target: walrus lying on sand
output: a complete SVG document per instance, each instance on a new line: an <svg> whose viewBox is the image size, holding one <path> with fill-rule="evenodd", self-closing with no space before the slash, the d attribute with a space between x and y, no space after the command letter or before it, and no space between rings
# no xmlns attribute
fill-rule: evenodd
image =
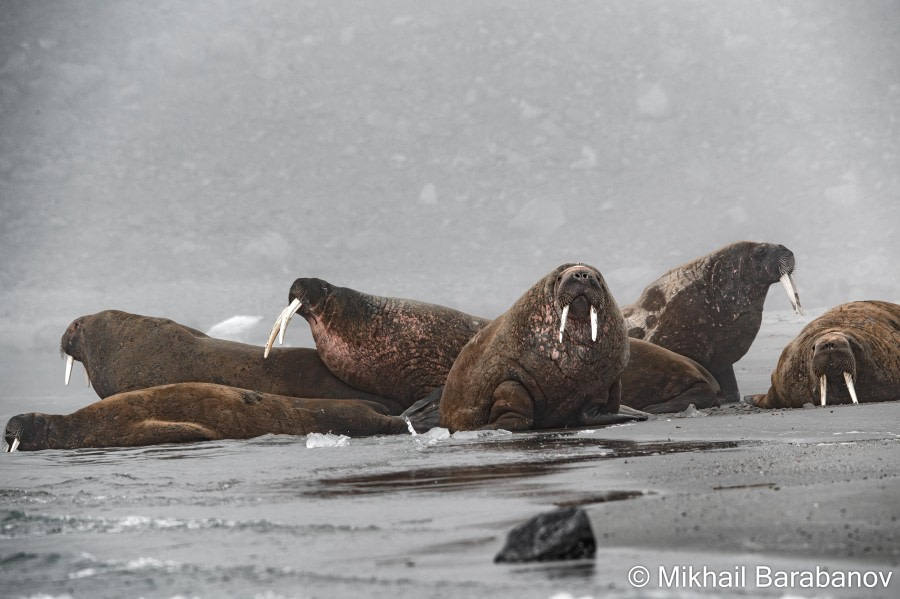
<svg viewBox="0 0 900 599"><path fill-rule="evenodd" d="M771 378L772 384L767 394L744 397L746 402L764 408L778 408L801 407L806 403L838 404L900 400L900 305L881 301L859 301L836 306L811 322L784 348Z"/></svg>
<svg viewBox="0 0 900 599"><path fill-rule="evenodd" d="M336 286L317 278L299 278L293 283L289 295L289 304L277 318L265 350L267 356L277 335L282 336L292 316L297 312L308 321L321 360L337 377L354 387L397 401L405 408L442 385L461 348L490 321L442 306L413 300L371 295L348 288Z"/></svg>
<svg viewBox="0 0 900 599"><path fill-rule="evenodd" d="M760 328L765 299L771 283L781 282L795 311L801 312L800 302L791 276L795 265L794 253L781 245L743 241L731 244L669 271L648 286L636 302L623 308L629 336L651 342L694 360L708 370L717 380L727 401L736 401L740 398L733 367L748 351Z"/></svg>
<svg viewBox="0 0 900 599"><path fill-rule="evenodd" d="M602 425L636 419L619 413L622 374L629 357L629 348L623 318L599 271L592 267L580 264L564 264L551 271L523 295L511 308L480 331L467 343L452 366L440 398L440 425L452 430L491 429L522 430Z"/></svg>
<svg viewBox="0 0 900 599"><path fill-rule="evenodd" d="M655 414L681 412L692 404L698 409L720 406L722 394L718 383L708 371L693 360L648 342L629 338L630 357L621 378L622 386L621 405Z"/></svg>
<svg viewBox="0 0 900 599"><path fill-rule="evenodd" d="M368 401L294 398L205 383L180 383L121 393L89 405L69 415L23 414L15 416L7 423L4 436L9 451L27 450L138 446L171 443L184 443L223 439L245 439L268 434L304 435L315 432L361 436L404 433L408 430L406 421L402 417L388 415L385 406Z"/></svg>
<svg viewBox="0 0 900 599"><path fill-rule="evenodd" d="M107 310L96 314L79 317L70 324L61 340L61 351L67 356L66 379L68 383L74 361L81 361L94 389L101 398L128 391L181 382L207 382L286 396L331 399L362 399L380 403L398 415L403 409L398 402L370 394L346 384L331 373L312 348L277 348L267 360L262 359L262 347L212 338L199 331L168 319L145 316L113 310Z"/></svg>

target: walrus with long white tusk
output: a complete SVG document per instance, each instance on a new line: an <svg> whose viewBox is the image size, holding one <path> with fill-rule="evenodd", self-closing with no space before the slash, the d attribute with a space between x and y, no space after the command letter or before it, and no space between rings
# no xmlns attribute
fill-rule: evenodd
<svg viewBox="0 0 900 599"><path fill-rule="evenodd" d="M784 349L771 376L772 384L767 394L744 397L745 402L764 408L782 408L801 407L808 403L824 405L900 400L900 304L880 301L859 301L836 306L808 324Z"/></svg>
<svg viewBox="0 0 900 599"><path fill-rule="evenodd" d="M749 350L761 326L763 309L769 286L780 281L795 312L803 313L792 275L795 265L794 254L782 245L744 241L729 245L669 271L648 286L636 302L623 308L629 336L651 342L692 359L708 370L717 380L727 401L738 401L740 397L733 367Z"/></svg>
<svg viewBox="0 0 900 599"><path fill-rule="evenodd" d="M371 295L348 288L336 286L317 278L299 278L292 285L289 296L289 304L277 318L266 348L267 356L276 337L281 336L291 318L298 313L308 322L319 354L326 366L339 378L351 386L399 402L405 409L442 385L461 348L490 321L439 305L413 300Z"/></svg>
<svg viewBox="0 0 900 599"><path fill-rule="evenodd" d="M622 375L629 357L629 345L622 316L599 270L583 264L564 264L543 277L508 310L473 337L460 353L449 373L440 400L440 424L450 430L493 429L519 430L593 426L640 419L619 413Z"/></svg>

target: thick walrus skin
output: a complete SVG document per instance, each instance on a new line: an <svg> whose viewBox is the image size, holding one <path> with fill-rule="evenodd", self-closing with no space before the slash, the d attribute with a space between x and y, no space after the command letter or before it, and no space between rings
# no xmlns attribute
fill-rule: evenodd
<svg viewBox="0 0 900 599"><path fill-rule="evenodd" d="M331 399L363 399L380 403L398 415L403 409L398 402L374 395L348 385L331 373L313 348L287 348L274 350L268 359L263 359L263 347L213 338L199 331L168 319L140 315L114 310L106 310L96 314L79 317L71 323L62 337L60 350L83 364L94 390L102 398L127 391L182 382L206 382L286 396Z"/></svg>
<svg viewBox="0 0 900 599"><path fill-rule="evenodd" d="M859 301L836 306L805 326L796 338L785 347L771 376L771 387L766 394L745 397L745 401L762 408L782 408L801 407L808 403L822 405L822 381L825 377L826 404L846 404L854 401L848 382L853 385L853 393L860 403L900 400L900 305L882 301Z"/></svg>
<svg viewBox="0 0 900 599"><path fill-rule="evenodd" d="M793 252L781 245L743 241L731 244L671 270L649 285L636 302L622 308L629 336L649 341L693 360L708 370L717 380L727 401L738 401L740 397L733 367L749 350L761 326L763 309L769 286L781 280L796 311L801 311L799 300L791 277L795 263Z"/></svg>
<svg viewBox="0 0 900 599"><path fill-rule="evenodd" d="M493 429L520 430L586 426L610 423L629 419L618 414L621 391L620 378L628 360L629 348L623 318L599 271L592 267L579 264L565 264L553 270L530 289L506 312L476 334L462 350L453 365L440 398L440 424L450 430ZM596 320L592 326L592 311Z"/></svg>
<svg viewBox="0 0 900 599"><path fill-rule="evenodd" d="M334 374L353 387L399 402L405 408L426 396L442 385L460 350L489 321L443 306L414 300L371 295L348 288L336 286L318 278L299 278L292 285L288 300L308 323L321 359ZM276 322L276 329L284 320L284 311Z"/></svg>
<svg viewBox="0 0 900 599"><path fill-rule="evenodd" d="M9 449L28 450L141 446L170 443L184 443L223 439L245 439L268 434L303 435L313 433L327 433L361 436L404 433L408 430L404 418L389 415L383 405L367 401L294 398L206 383L180 383L121 393L91 404L67 416L32 413L15 416L7 423L4 436Z"/></svg>

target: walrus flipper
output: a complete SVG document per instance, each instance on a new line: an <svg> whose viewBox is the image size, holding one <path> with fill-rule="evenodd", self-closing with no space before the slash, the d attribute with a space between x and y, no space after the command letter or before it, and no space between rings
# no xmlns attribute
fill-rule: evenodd
<svg viewBox="0 0 900 599"><path fill-rule="evenodd" d="M480 428L484 430L506 430L510 431L527 430L533 429L534 419L534 403L532 397L525 386L520 382L509 380L505 380L495 389L492 395L493 402L491 408L488 423Z"/></svg>
<svg viewBox="0 0 900 599"><path fill-rule="evenodd" d="M423 433L433 428L440 426L440 401L444 387L442 386L432 391L428 396L414 403L399 416L404 419L414 428L417 433Z"/></svg>
<svg viewBox="0 0 900 599"><path fill-rule="evenodd" d="M627 406L621 405L619 409L618 415L634 419L638 421L643 421L648 419L652 415L651 413L635 409Z"/></svg>
<svg viewBox="0 0 900 599"><path fill-rule="evenodd" d="M172 443L187 443L213 440L222 438L222 435L202 425L192 422L180 422L156 420L144 420L130 427L128 438L131 445L138 446Z"/></svg>

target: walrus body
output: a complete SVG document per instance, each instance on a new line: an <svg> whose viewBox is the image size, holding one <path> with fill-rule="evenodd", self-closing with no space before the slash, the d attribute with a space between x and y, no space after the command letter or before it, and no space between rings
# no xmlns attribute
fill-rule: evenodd
<svg viewBox="0 0 900 599"><path fill-rule="evenodd" d="M286 396L331 399L362 399L381 403L395 414L403 410L397 402L370 394L346 384L329 371L315 350L310 348L288 348L276 350L264 361L261 347L213 338L199 331L168 319L144 316L108 309L93 315L83 316L70 323L61 341L61 350L83 364L95 391L102 398L127 391L181 382L207 382Z"/></svg>
<svg viewBox="0 0 900 599"><path fill-rule="evenodd" d="M715 377L727 401L737 401L740 397L732 365L747 353L759 330L765 298L771 284L781 281L795 310L800 311L800 304L791 277L794 267L794 255L784 246L765 243L737 242L667 272L645 289L637 302L623 308L629 336L651 342L696 361Z"/></svg>
<svg viewBox="0 0 900 599"><path fill-rule="evenodd" d="M621 378L622 386L621 404L639 410L651 413L671 413L683 411L692 404L699 409L720 406L722 396L720 388L714 377L702 366L690 359L648 342L629 338L630 358Z"/></svg>
<svg viewBox="0 0 900 599"><path fill-rule="evenodd" d="M532 287L506 312L476 334L462 350L451 369L440 399L440 424L451 430L489 429L524 430L596 425L617 421L621 389L620 377L628 360L629 350L623 319L599 271L590 266L567 264L555 269Z"/></svg>
<svg viewBox="0 0 900 599"><path fill-rule="evenodd" d="M206 383L180 383L121 393L89 405L69 415L23 414L9 419L4 436L10 450L68 449L86 447L118 447L193 442L222 439L245 439L267 434L305 435L315 432L359 436L402 433L408 430L403 418L387 415L387 409L376 403L358 400L327 400L286 397Z"/></svg>
<svg viewBox="0 0 900 599"><path fill-rule="evenodd" d="M772 384L767 394L746 397L748 402L762 408L778 408L801 407L806 403L823 404L838 404L900 400L900 305L881 301L860 301L837 306L811 322L784 349L771 378Z"/></svg>
<svg viewBox="0 0 900 599"><path fill-rule="evenodd" d="M327 367L342 380L356 388L397 401L405 408L424 397L443 384L461 348L489 321L442 306L413 300L370 295L347 288L334 286L320 279L300 278L292 285L289 297L289 306L276 321L269 343L269 348L279 328L283 329L295 311L308 321L320 357Z"/></svg>

